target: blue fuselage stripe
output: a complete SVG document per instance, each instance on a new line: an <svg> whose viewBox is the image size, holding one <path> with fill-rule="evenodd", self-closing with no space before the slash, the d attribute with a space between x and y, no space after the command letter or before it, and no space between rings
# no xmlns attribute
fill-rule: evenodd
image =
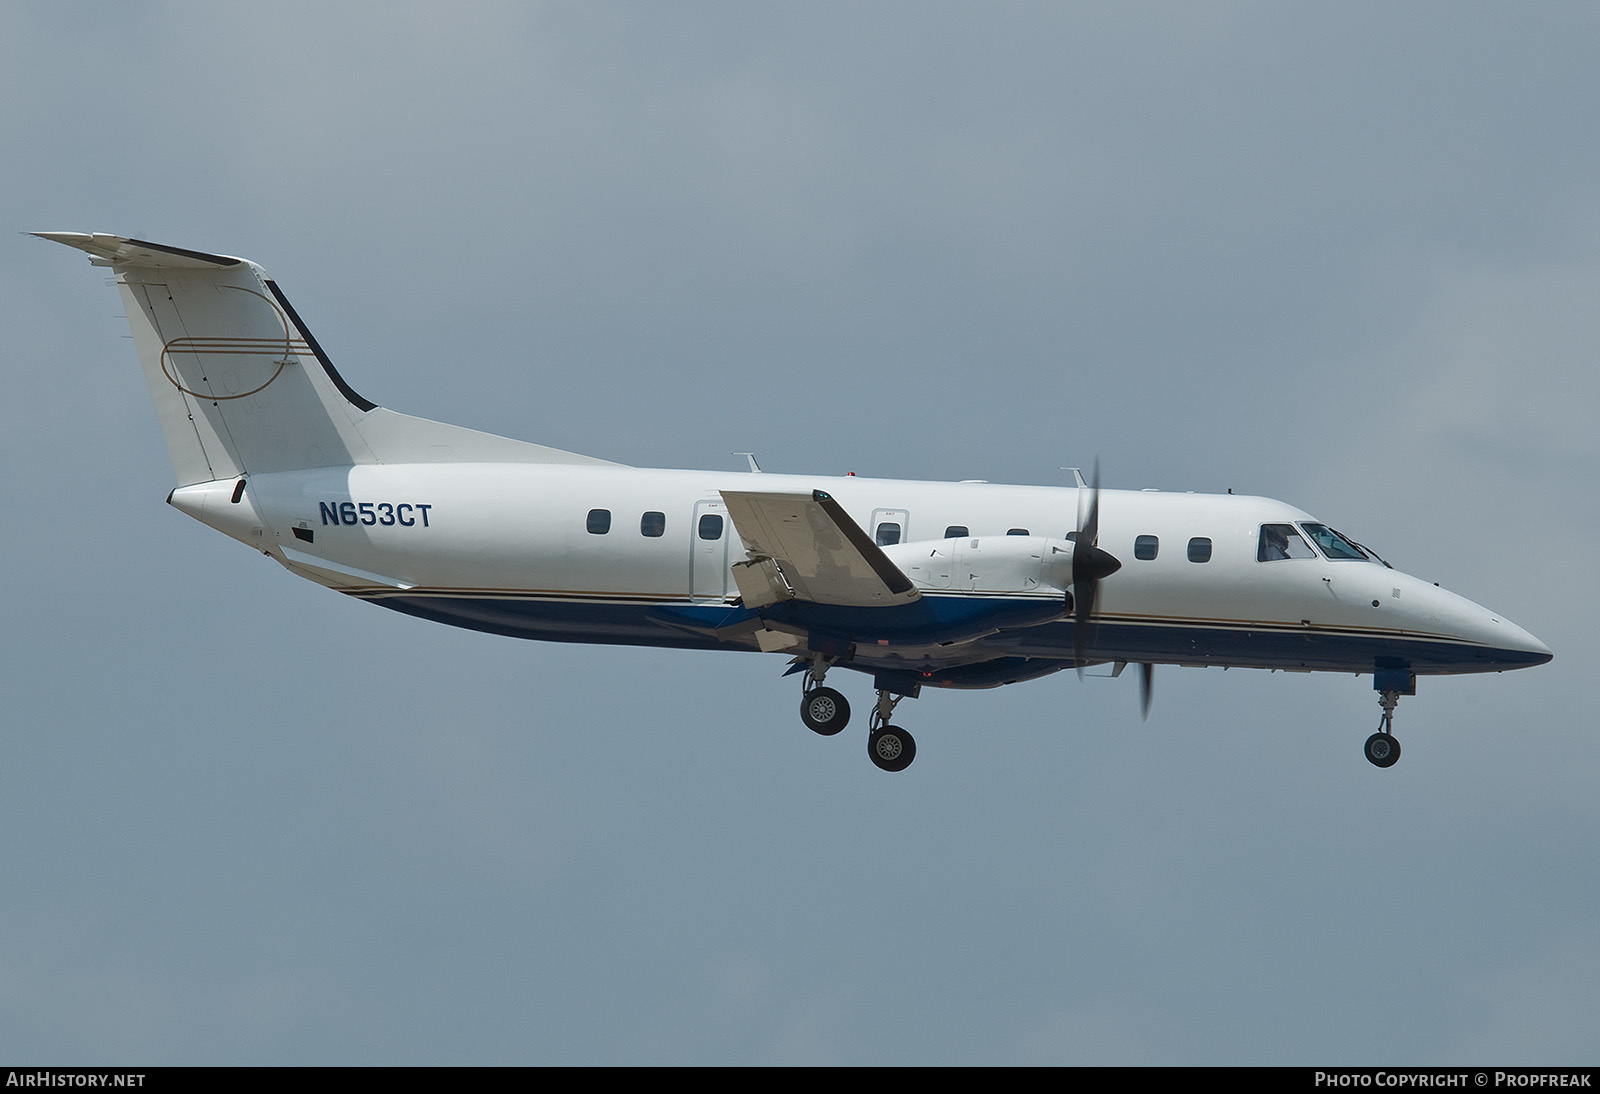
<svg viewBox="0 0 1600 1094"><path fill-rule="evenodd" d="M1368 672L1381 663L1403 662L1420 675L1494 671L1540 663L1544 658L1530 653L1403 634L1297 628L1264 624L1150 620L1135 623L1108 621L1096 623L1090 646L1092 660ZM539 640L699 649L754 650L749 635L721 638L711 631L751 617L752 613L729 605L453 595L403 594L368 598L383 607L429 620L502 635ZM980 640L995 660L1015 656L1072 664L1075 625L1068 621L1029 623L1056 610L1036 599L1019 598L988 603L988 619L967 617L972 607L942 613L937 602L922 610L921 623L946 631L1013 626ZM884 649L863 642L857 645L858 668L898 658L893 646L919 637L914 627L884 626ZM830 612L797 612L784 622L813 626L817 635L850 628L854 621ZM919 659L930 667L973 663L972 648L953 649L949 662L926 654ZM945 598L945 608L960 604L959 598ZM948 639L928 636L928 646Z"/></svg>

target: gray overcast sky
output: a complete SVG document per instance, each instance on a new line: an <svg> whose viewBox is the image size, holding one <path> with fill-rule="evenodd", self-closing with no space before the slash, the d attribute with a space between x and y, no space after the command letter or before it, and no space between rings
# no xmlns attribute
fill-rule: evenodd
<svg viewBox="0 0 1600 1094"><path fill-rule="evenodd" d="M1053 678L992 692L928 694L900 709L921 754L898 778L871 768L856 732L825 740L803 730L781 658L516 643L408 619L320 591L161 504L172 479L115 294L79 254L17 234L0 248L0 309L12 345L1 417L6 711L0 766L0 1057L15 1063L1595 1063L1600 981L1595 641L1600 313L1600 9L1586 3L1108 4L15 4L0 5L0 183L11 228L113 232L256 259L269 269L354 387L386 406L641 465L736 467L754 449L768 470L1053 483L1099 456L1108 486L1261 492L1310 509L1415 572L1506 613L1556 650L1552 665L1514 675L1424 680L1397 712L1404 761L1380 773L1360 756L1379 712L1367 678L1163 669L1143 725L1133 680Z"/></svg>

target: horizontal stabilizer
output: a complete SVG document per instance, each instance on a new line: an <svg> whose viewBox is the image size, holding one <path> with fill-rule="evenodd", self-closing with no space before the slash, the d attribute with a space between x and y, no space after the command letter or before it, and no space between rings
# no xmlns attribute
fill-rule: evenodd
<svg viewBox="0 0 1600 1094"><path fill-rule="evenodd" d="M34 232L35 236L67 245L87 252L98 265L117 265L142 268L210 269L237 266L244 260L235 257L214 255L122 237L98 233Z"/></svg>

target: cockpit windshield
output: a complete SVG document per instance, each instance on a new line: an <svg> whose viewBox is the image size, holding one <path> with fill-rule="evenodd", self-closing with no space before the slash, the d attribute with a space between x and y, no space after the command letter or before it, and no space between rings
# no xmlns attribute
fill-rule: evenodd
<svg viewBox="0 0 1600 1094"><path fill-rule="evenodd" d="M1300 526L1327 558L1334 561L1345 560L1369 560L1368 554L1352 541L1326 525L1318 523L1302 522Z"/></svg>

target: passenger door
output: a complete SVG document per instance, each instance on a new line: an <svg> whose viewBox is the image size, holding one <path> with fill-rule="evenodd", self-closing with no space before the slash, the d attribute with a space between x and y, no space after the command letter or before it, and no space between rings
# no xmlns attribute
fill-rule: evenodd
<svg viewBox="0 0 1600 1094"><path fill-rule="evenodd" d="M728 518L725 502L719 497L703 499L696 503L690 527L691 545L691 598L695 600L722 600L727 592L729 542L731 538L731 522Z"/></svg>

